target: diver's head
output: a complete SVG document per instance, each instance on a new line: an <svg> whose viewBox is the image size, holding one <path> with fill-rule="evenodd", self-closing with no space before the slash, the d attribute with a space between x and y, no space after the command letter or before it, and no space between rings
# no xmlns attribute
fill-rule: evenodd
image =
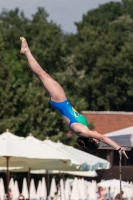
<svg viewBox="0 0 133 200"><path fill-rule="evenodd" d="M78 137L77 140L77 144L78 142L79 146L83 147L89 150L95 150L99 147L100 143L100 141L96 139L92 138Z"/></svg>

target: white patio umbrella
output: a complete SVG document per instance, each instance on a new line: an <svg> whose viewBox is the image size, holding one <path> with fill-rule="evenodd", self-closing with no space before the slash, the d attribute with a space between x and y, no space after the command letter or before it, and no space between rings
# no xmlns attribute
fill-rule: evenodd
<svg viewBox="0 0 133 200"><path fill-rule="evenodd" d="M66 174L78 176L85 177L96 177L97 176L97 172L95 171L61 171L62 174Z"/></svg>
<svg viewBox="0 0 133 200"><path fill-rule="evenodd" d="M60 200L61 196L61 189L59 185L58 187L58 192L56 198L58 200Z"/></svg>
<svg viewBox="0 0 133 200"><path fill-rule="evenodd" d="M30 199L36 199L36 190L35 186L34 179L31 179L29 191L30 197Z"/></svg>
<svg viewBox="0 0 133 200"><path fill-rule="evenodd" d="M37 189L36 196L37 199L41 199L42 197L42 193L41 188L42 190L42 184L40 180L38 183Z"/></svg>
<svg viewBox="0 0 133 200"><path fill-rule="evenodd" d="M62 153L71 159L71 162L76 165L77 165L81 166L78 168L77 166L77 171L80 170L89 171L93 171L99 169L106 169L110 168L110 163L108 161L90 154L77 149L71 146L64 145L64 144L60 142L56 143L51 141L52 140L45 140L44 143L57 149ZM66 170L73 171L73 168L70 167ZM74 170L75 172L75 169Z"/></svg>
<svg viewBox="0 0 133 200"><path fill-rule="evenodd" d="M47 197L47 189L46 184L45 177L42 177L41 191L41 195L43 199L46 199Z"/></svg>
<svg viewBox="0 0 133 200"><path fill-rule="evenodd" d="M26 178L23 179L22 188L22 192L20 192L24 195L25 199L28 199L29 197L28 187Z"/></svg>
<svg viewBox="0 0 133 200"><path fill-rule="evenodd" d="M80 196L78 185L78 180L76 176L74 179L74 181L71 194L70 199L71 200L77 200L81 199Z"/></svg>
<svg viewBox="0 0 133 200"><path fill-rule="evenodd" d="M51 183L49 196L52 197L56 196L55 195L55 192L57 192L57 188L55 180L55 178L53 176Z"/></svg>
<svg viewBox="0 0 133 200"><path fill-rule="evenodd" d="M115 187L111 186L110 189L110 197L113 198L114 196L115 191ZM118 187L117 186L117 188L118 188Z"/></svg>
<svg viewBox="0 0 133 200"><path fill-rule="evenodd" d="M103 181L97 184L99 186L104 188L105 187L111 187L111 186L115 187L119 187L120 185L120 180L115 179L111 179L109 180ZM124 181L121 182L123 188L124 187L130 187L132 186L128 183Z"/></svg>
<svg viewBox="0 0 133 200"><path fill-rule="evenodd" d="M87 198L88 200L90 195L91 189L91 183L90 183L87 188Z"/></svg>
<svg viewBox="0 0 133 200"><path fill-rule="evenodd" d="M114 200L116 196L119 192L120 194L120 188L118 187L114 187L114 192L112 197L113 197Z"/></svg>
<svg viewBox="0 0 133 200"><path fill-rule="evenodd" d="M0 178L0 199L4 199L5 192L4 183L2 178Z"/></svg>
<svg viewBox="0 0 133 200"><path fill-rule="evenodd" d="M97 190L98 192L96 181L93 180L91 184L89 198L89 200L96 200L97 198Z"/></svg>
<svg viewBox="0 0 133 200"><path fill-rule="evenodd" d="M3 147L7 146L7 144L9 145L7 149L13 148L9 154L9 150L5 152L6 153L0 151L0 156L4 155L7 155L12 158L10 158L10 167L15 166L18 164L18 160L20 166L23 166L23 168L19 170L14 170L17 171L28 171L28 167L32 166L32 169L40 169L44 168L47 169L51 169L54 165L54 169L71 171L70 170L74 171L77 170L77 171L82 170L89 170L93 171L96 169L107 169L110 167L110 163L108 161L84 152L74 148L72 146L68 146L58 142L58 143L53 142L49 140L45 140L44 142L39 142L41 141L37 139L32 136L30 136L25 139L22 138L16 142L14 142L15 140L8 141L8 136L6 139L6 144L2 143ZM0 162L1 166L4 166L5 164L2 158L0 157ZM16 148L18 149L17 154L16 156ZM1 141L0 139L0 143L1 145ZM28 145L28 150L27 148ZM42 161L43 158L43 163ZM19 160L18 159L19 156Z"/></svg>
<svg viewBox="0 0 133 200"><path fill-rule="evenodd" d="M86 177L96 177L97 176L97 172L95 171L69 171L55 170L48 170L48 173L51 174L66 174L79 176ZM47 172L47 170L31 170L30 173L33 174L46 174Z"/></svg>
<svg viewBox="0 0 133 200"><path fill-rule="evenodd" d="M129 191L128 192L130 197L133 197L133 185L131 181L130 183L131 187L127 189L129 189Z"/></svg>
<svg viewBox="0 0 133 200"><path fill-rule="evenodd" d="M1 139L0 140L0 163L1 167L5 167L6 166L5 159L3 156L10 158L9 160L10 164L10 167L14 167L17 166L20 167L27 166L27 167L31 165L35 167L34 168L38 166L39 163L41 169L43 165L48 167L49 164L49 168L51 164L51 160L55 165L55 169L58 165L58 161L60 163L59 165L60 167L62 163L65 163L64 166L68 164L69 165L71 160L65 157L64 159L64 155L57 150L52 147L48 145L44 145L43 142L42 142L38 144L33 143L27 140L22 138L17 140L16 139L10 139L12 138L6 136L12 135L12 134L8 132L3 134L2 135L6 137ZM19 166L18 165L19 162Z"/></svg>
<svg viewBox="0 0 133 200"><path fill-rule="evenodd" d="M10 189L14 188L14 183L15 183L13 178L11 178L9 182L9 188L12 188Z"/></svg>
<svg viewBox="0 0 133 200"><path fill-rule="evenodd" d="M108 187L104 189L104 195L105 199L110 199L110 192Z"/></svg>
<svg viewBox="0 0 133 200"><path fill-rule="evenodd" d="M15 179L14 188L14 194L13 192L14 199L18 199L19 194L20 196L19 186L18 188L18 183Z"/></svg>
<svg viewBox="0 0 133 200"><path fill-rule="evenodd" d="M15 183L13 178L11 178L9 182L8 189L9 187L12 191L14 197L14 187Z"/></svg>
<svg viewBox="0 0 133 200"><path fill-rule="evenodd" d="M68 146L63 144L59 142L57 143L53 142L50 140L44 140L44 142L39 142L41 141L37 139L32 136L28 136L25 140L27 141L25 142L30 142L33 144L41 146L44 150L46 153L45 146L51 148L52 148L56 151L57 151L66 158L69 158L71 162L71 165L67 166L65 162L64 166L62 162L60 167L58 162L57 164L59 165L57 167L56 164L51 162L51 164L48 168L48 163L45 162L45 169L51 169L54 165L54 169L62 170L72 171L78 171L82 170L86 171L88 170L95 171L93 170L100 169L107 169L110 167L110 163L106 160L100 158L84 152L80 150L76 149L71 146ZM40 163L38 164L39 163L35 164L35 162L32 166L32 169L37 169L39 168L38 166L41 168ZM19 170L14 170L17 171L26 171L28 170L23 164L23 168ZM88 176L92 176L89 173L88 171ZM93 172L93 176L95 176L97 174L94 175L94 172ZM69 163L70 165L70 162Z"/></svg>
<svg viewBox="0 0 133 200"><path fill-rule="evenodd" d="M69 200L70 199L71 191L71 187L69 179L67 179L65 183L65 196L66 200Z"/></svg>
<svg viewBox="0 0 133 200"><path fill-rule="evenodd" d="M8 131L0 135L0 166L2 167L6 167L7 169L7 181L6 190L8 190L9 176L9 166L12 167L22 167L26 169L27 172L32 165L33 170L34 169L49 169L54 167L55 169L62 168L69 166L71 162L69 158L65 157L65 155L60 152L56 149L46 144L43 144L43 142L39 143L32 142L22 137L15 136L9 132ZM24 170L19 170L22 171Z"/></svg>
<svg viewBox="0 0 133 200"><path fill-rule="evenodd" d="M123 197L124 198L128 199L127 200L132 198L132 196L130 196L130 188L127 187L123 188L122 192L123 191L124 192Z"/></svg>
<svg viewBox="0 0 133 200"><path fill-rule="evenodd" d="M87 199L87 185L85 183L83 177L82 179L78 179L78 186L81 199L83 199L83 200Z"/></svg>
<svg viewBox="0 0 133 200"><path fill-rule="evenodd" d="M60 187L59 185L60 189L60 197L59 195L58 200L66 200L65 192L63 180L62 178L60 181Z"/></svg>
<svg viewBox="0 0 133 200"><path fill-rule="evenodd" d="M71 186L73 186L75 181L75 179L76 178L78 178L78 180L82 180L77 177L74 178L74 179L68 179L68 181L69 181ZM88 187L88 185L92 184L89 182L90 181L84 180L84 185Z"/></svg>
<svg viewBox="0 0 133 200"><path fill-rule="evenodd" d="M109 162L105 160L84 152L74 148L71 146L64 145L63 143L59 142L52 142L51 140L47 139L43 141L44 146L45 145L48 145L59 151L65 156L70 158L71 162L71 166L67 167L66 171L71 170L73 171L78 170L76 171L81 170L90 170L90 167L94 172L94 166L96 170L98 168L101 169L106 168L107 170L110 166L110 164ZM31 135L25 138L25 140L29 141L33 143L40 144L41 141L35 138ZM89 156L89 160L92 164L91 165L87 163L86 164L86 160L88 160L88 156ZM95 163L94 165L94 160L96 160ZM90 172L90 177L91 175L92 174ZM93 174L92 176L94 176L94 173L92 173ZM81 155L81 153L82 153L84 154ZM83 162L80 161L83 160ZM62 170L65 171L65 169ZM81 158L82 155L82 160ZM89 172L88 175L89 177ZM78 157L80 156L80 158ZM60 171L62 171L61 169ZM96 176L96 173L95 174Z"/></svg>
<svg viewBox="0 0 133 200"><path fill-rule="evenodd" d="M44 140L46 141L42 142L32 136L27 137L26 139L22 137L12 136L14 134L12 134L7 131L7 132L1 135L0 144L0 166L3 167L7 167L7 175L8 173L8 168L17 166L18 167L24 167L19 171L28 171L32 166L32 169L48 169L69 170L85 170L106 169L110 167L110 163L109 162L105 160L84 152L74 148L70 146L65 145L61 143L55 143L49 140ZM7 177L7 184L8 182L8 175Z"/></svg>

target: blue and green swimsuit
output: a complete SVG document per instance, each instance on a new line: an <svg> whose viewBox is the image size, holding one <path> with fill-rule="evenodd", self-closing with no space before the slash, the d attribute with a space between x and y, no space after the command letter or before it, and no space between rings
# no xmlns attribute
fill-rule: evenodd
<svg viewBox="0 0 133 200"><path fill-rule="evenodd" d="M69 126L70 129L71 124L75 123L79 123L83 124L88 127L88 123L85 117L76 111L72 106L68 100L67 98L65 101L61 102L54 102L51 100L50 99L50 103L52 106L53 107L63 116L67 117L70 121Z"/></svg>

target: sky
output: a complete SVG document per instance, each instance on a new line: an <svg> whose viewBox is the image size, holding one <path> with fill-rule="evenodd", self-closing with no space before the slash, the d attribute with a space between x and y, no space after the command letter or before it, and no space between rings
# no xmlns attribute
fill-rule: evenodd
<svg viewBox="0 0 133 200"><path fill-rule="evenodd" d="M0 13L4 7L4 9L7 9L7 11L12 10L13 10L18 7L20 11L23 11L26 17L30 18L32 15L33 14L37 12L37 8L40 7L44 7L47 12L49 15L49 20L53 20L57 25L60 25L62 30L66 33L75 33L76 31L76 27L74 24L74 22L80 22L82 19L82 15L85 14L90 10L96 8L100 5L111 1L109 0L0 0ZM110 0L116 2L121 1L119 0Z"/></svg>

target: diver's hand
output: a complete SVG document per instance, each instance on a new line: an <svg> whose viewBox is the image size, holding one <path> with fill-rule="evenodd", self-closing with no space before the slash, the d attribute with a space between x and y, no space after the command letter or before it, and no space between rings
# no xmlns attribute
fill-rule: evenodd
<svg viewBox="0 0 133 200"><path fill-rule="evenodd" d="M126 147L122 147L118 149L119 155L122 151L122 153L127 159L129 159L125 151L128 149Z"/></svg>

